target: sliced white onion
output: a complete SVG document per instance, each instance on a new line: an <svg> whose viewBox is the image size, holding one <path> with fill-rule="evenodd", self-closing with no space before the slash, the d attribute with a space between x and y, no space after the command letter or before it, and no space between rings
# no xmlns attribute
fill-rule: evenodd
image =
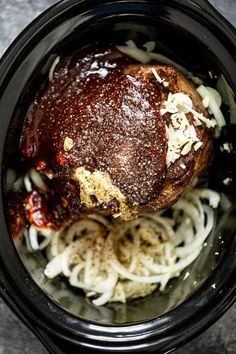
<svg viewBox="0 0 236 354"><path fill-rule="evenodd" d="M23 233L26 244L26 249L27 247L28 252L31 252L29 253L33 252L33 251L29 237L29 230L26 228L25 228Z"/></svg>
<svg viewBox="0 0 236 354"><path fill-rule="evenodd" d="M143 284L155 284L153 291L159 283L159 290L163 292L171 278L178 277L185 268L194 262L200 253L203 244L213 229L214 217L212 207L202 203L201 199L208 201L210 205L216 207L219 202L219 194L207 189L203 190L197 189L188 193L172 207L173 215L171 220L155 213L141 215L137 218L128 222L123 222L116 220L110 223L102 216L94 215L76 222L70 226L66 232L60 231L56 235L48 230L36 230L33 226L29 232L30 248L37 249L38 233L45 234L45 239L39 246L43 245L46 241L50 241L48 248L52 257L45 269L44 274L51 279L61 274L67 277L71 285L84 290L88 297L95 297L92 301L94 305L100 306L114 299L124 301L126 296L130 297L129 291L126 295L122 281L132 281L136 283L135 289L144 295L143 291L151 292L148 287L144 291ZM123 289L120 295L115 291L119 286ZM74 240L74 235L80 236ZM85 229L86 233L80 237Z"/></svg>
<svg viewBox="0 0 236 354"><path fill-rule="evenodd" d="M80 220L71 225L68 229L65 236L65 241L69 244L73 241L74 237L75 236L81 237L82 231L86 230L91 233L95 232L99 230L101 226L94 220L90 220L86 219L88 220Z"/></svg>
<svg viewBox="0 0 236 354"><path fill-rule="evenodd" d="M160 283L160 288L158 289L162 292L165 290L168 283L170 279L171 278L169 274L165 274L162 279Z"/></svg>
<svg viewBox="0 0 236 354"><path fill-rule="evenodd" d="M200 247L205 241L209 235L213 227L214 223L214 215L212 209L207 206L204 206L204 210L207 215L205 228L198 232L194 241L189 245L181 247L176 248L176 254L180 257L185 257L192 253L196 249Z"/></svg>
<svg viewBox="0 0 236 354"><path fill-rule="evenodd" d="M220 108L222 101L220 94L214 89L210 87L207 87L203 85L202 85L197 88L197 91L205 102L207 98L208 102L208 107L207 105L208 110L210 109L209 113L213 114L213 115L217 122L217 124L220 129L224 126L226 125L226 123L223 115L220 109Z"/></svg>
<svg viewBox="0 0 236 354"><path fill-rule="evenodd" d="M128 46L129 45L125 46L116 46L117 49L121 52L127 55L141 63L146 64L149 62L150 62L150 57L149 53L142 50L138 48L133 48L132 46Z"/></svg>
<svg viewBox="0 0 236 354"><path fill-rule="evenodd" d="M68 246L61 254L61 265L63 274L67 277L69 277L71 274L71 270L69 265L70 261L70 257L72 252L71 246Z"/></svg>
<svg viewBox="0 0 236 354"><path fill-rule="evenodd" d="M101 306L107 303L111 298L113 294L113 291L107 291L109 292L104 292L101 296L93 300L92 299L92 303L96 306Z"/></svg>
<svg viewBox="0 0 236 354"><path fill-rule="evenodd" d="M171 227L170 222L166 217L162 217L156 213L151 213L147 214L141 214L142 217L142 215L144 216L148 219L151 219L157 222L165 231L168 235L170 239L174 239L175 237L175 233L172 226Z"/></svg>
<svg viewBox="0 0 236 354"><path fill-rule="evenodd" d="M29 238L32 249L36 251L37 250L39 250L38 235L38 233L36 229L32 224L29 229Z"/></svg>
<svg viewBox="0 0 236 354"><path fill-rule="evenodd" d="M193 225L190 217L185 215L182 220L181 224L177 228L174 240L174 243L175 247L176 247L182 243L185 240L186 236L188 240L189 236L189 232L193 233Z"/></svg>
<svg viewBox="0 0 236 354"><path fill-rule="evenodd" d="M213 208L217 208L220 202L220 196L217 192L206 188L202 189L199 189L197 188L193 190L193 193L197 196L202 199L205 199L209 201L209 205Z"/></svg>
<svg viewBox="0 0 236 354"><path fill-rule="evenodd" d="M103 225L104 225L107 230L111 230L112 228L112 226L110 222L103 216L96 214L92 214L87 216L89 217L87 218L94 220Z"/></svg>
<svg viewBox="0 0 236 354"><path fill-rule="evenodd" d="M60 240L60 236L59 234L55 234L52 239L50 245L50 253L52 257L56 257L60 252L59 246Z"/></svg>
<svg viewBox="0 0 236 354"><path fill-rule="evenodd" d="M92 266L92 250L90 249L88 249L86 255L85 265L84 274L84 282L86 287L89 288L91 284L91 275L90 271Z"/></svg>
<svg viewBox="0 0 236 354"><path fill-rule="evenodd" d="M61 260L62 256L63 255L59 254L50 261L47 265L44 271L44 274L50 279L51 279L57 276L62 273L62 264Z"/></svg>
<svg viewBox="0 0 236 354"><path fill-rule="evenodd" d="M24 185L27 192L31 192L32 190L32 185L30 181L30 179L27 173L24 177Z"/></svg>
<svg viewBox="0 0 236 354"><path fill-rule="evenodd" d="M55 69L57 65L60 61L60 56L57 56L54 60L50 68L49 73L49 81L52 81L53 79Z"/></svg>
<svg viewBox="0 0 236 354"><path fill-rule="evenodd" d="M129 40L124 43L130 48L137 49L137 47L134 41L133 40Z"/></svg>
<svg viewBox="0 0 236 354"><path fill-rule="evenodd" d="M179 108L178 111L179 113L179 110L181 114L181 111L186 114L189 113L190 110L188 109L192 108L193 104L192 99L187 95L183 93L179 92L180 93L174 93L172 96L173 105L177 106Z"/></svg>
<svg viewBox="0 0 236 354"><path fill-rule="evenodd" d="M72 286L80 288L84 288L83 287L82 281L81 283L78 278L80 273L84 267L84 263L79 263L81 264L77 264L73 269L71 273L71 275L69 281Z"/></svg>
<svg viewBox="0 0 236 354"><path fill-rule="evenodd" d="M128 279L136 282L151 283L158 283L163 279L161 275L146 276L142 276L134 274L130 272L124 267L116 260L112 260L111 263L111 267L119 274Z"/></svg>
<svg viewBox="0 0 236 354"><path fill-rule="evenodd" d="M18 191L22 190L24 183L24 179L22 176L20 177L14 182L13 187L14 190Z"/></svg>
<svg viewBox="0 0 236 354"><path fill-rule="evenodd" d="M52 234L50 237L46 237L39 245L39 250L43 250L44 249L51 243L53 236Z"/></svg>
<svg viewBox="0 0 236 354"><path fill-rule="evenodd" d="M98 293L106 292L110 291L114 291L114 289L117 283L118 279L118 275L117 273L112 270L114 269L109 269L108 275L109 276L100 283L96 284L92 289Z"/></svg>
<svg viewBox="0 0 236 354"><path fill-rule="evenodd" d="M182 271L184 269L194 261L200 253L201 249L197 249L196 251L189 254L184 258L179 260L178 262L173 265L169 266L165 266L149 262L148 260L143 257L141 259L144 264L149 270L158 274L174 274L174 273Z"/></svg>
<svg viewBox="0 0 236 354"><path fill-rule="evenodd" d="M146 47L147 52L151 52L155 49L156 45L155 41L150 41L146 42L143 46L145 49Z"/></svg>
<svg viewBox="0 0 236 354"><path fill-rule="evenodd" d="M34 185L40 189L45 190L47 189L47 187L39 173L34 169L32 169L29 171L29 175Z"/></svg>
<svg viewBox="0 0 236 354"><path fill-rule="evenodd" d="M137 47L134 41L130 40L126 42L126 46L117 46L117 49L121 51L123 53L144 64L148 63L152 60L157 62L161 64L170 65L176 68L180 71L185 75L188 75L188 71L182 66L164 55L157 53L152 52L152 51L155 47L155 42L151 41L147 42L142 46L148 50L146 51L145 51Z"/></svg>

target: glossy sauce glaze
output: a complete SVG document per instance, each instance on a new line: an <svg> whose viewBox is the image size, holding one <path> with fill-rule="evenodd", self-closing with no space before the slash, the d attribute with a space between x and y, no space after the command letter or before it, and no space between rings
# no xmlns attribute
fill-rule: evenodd
<svg viewBox="0 0 236 354"><path fill-rule="evenodd" d="M27 193L24 199L25 210L25 214L28 221L33 225L38 228L59 229L65 224L65 221L71 219L71 214L67 206L67 202L63 200L63 198L56 194L52 189L45 191L43 191L35 187L31 192Z"/></svg>
<svg viewBox="0 0 236 354"><path fill-rule="evenodd" d="M21 139L21 148L24 158L40 171L44 171L53 181L56 189L70 201L74 208L78 210L82 208L79 197L79 185L73 176L75 169L82 166L87 170L92 172L96 170L108 173L114 185L118 187L126 198L128 204L141 206L157 196L164 182L167 170L166 163L166 153L167 147L165 123L160 114L160 101L161 95L158 87L143 76L137 77L130 75L127 66L134 64L134 60L124 55L114 48L87 48L60 61L54 72L53 80L46 83L39 93L27 112ZM103 208L110 208L117 213L119 206L114 199Z"/></svg>

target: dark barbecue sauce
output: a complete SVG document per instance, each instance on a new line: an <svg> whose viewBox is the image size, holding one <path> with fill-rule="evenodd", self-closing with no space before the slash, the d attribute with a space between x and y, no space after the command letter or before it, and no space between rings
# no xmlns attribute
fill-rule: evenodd
<svg viewBox="0 0 236 354"><path fill-rule="evenodd" d="M15 238L19 237L22 233L25 227L32 225L38 229L50 229L55 231L60 229L77 217L70 209L68 203L51 188L44 191L35 187L29 192L24 191L20 192L13 191L8 194L7 199L7 207L9 224L12 237Z"/></svg>
<svg viewBox="0 0 236 354"><path fill-rule="evenodd" d="M47 191L43 191L37 188L35 188L24 197L25 212L28 222L38 228L60 229L62 227L66 220L70 219L71 215L66 202L58 195L51 189Z"/></svg>
<svg viewBox="0 0 236 354"><path fill-rule="evenodd" d="M75 169L82 166L87 170L92 172L96 170L108 173L114 185L118 187L130 205L143 205L156 196L163 184L166 173L166 152L167 148L165 124L159 112L160 93L157 86L141 75L137 76L132 75L132 65L136 65L134 60L121 53L115 48L93 48L89 47L61 60L54 71L53 80L46 83L28 109L21 137L21 150L24 157L33 166L47 174L53 176L55 189L59 191L77 211L81 208L79 194L79 184L74 180L73 176ZM107 204L103 208L110 208Z"/></svg>

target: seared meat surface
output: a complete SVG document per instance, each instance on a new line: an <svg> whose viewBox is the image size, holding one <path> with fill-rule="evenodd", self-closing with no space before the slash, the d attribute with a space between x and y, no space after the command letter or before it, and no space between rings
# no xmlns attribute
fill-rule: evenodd
<svg viewBox="0 0 236 354"><path fill-rule="evenodd" d="M212 153L212 132L203 124L195 126L196 134L203 144L197 151L193 149L168 166L167 162L168 138L166 128L170 120L170 113L161 114L161 108L170 93L182 92L191 97L194 109L207 115L202 105L201 100L192 84L174 68L156 65L140 65L114 48L103 49L99 48L88 48L60 61L55 70L53 80L45 84L29 108L25 120L21 140L21 150L26 162L50 178L57 192L67 200L71 209L79 213L97 210L107 214L120 214L124 219L128 219L140 211L157 210L165 208L175 202L184 191L192 186L208 166ZM158 82L153 74L152 68L168 83L166 85ZM190 125L194 124L192 114L187 115Z"/></svg>
<svg viewBox="0 0 236 354"><path fill-rule="evenodd" d="M196 151L193 149L187 154L179 158L172 164L168 167L164 182L162 189L157 198L153 198L151 202L147 203L145 210L155 211L169 207L186 191L192 188L197 182L199 177L205 173L213 156L213 138L212 131L208 129L205 125L194 125L197 136L202 143L202 148ZM126 68L125 72L137 77L145 77L147 81L152 82L155 86L156 82L152 70L154 68L164 82L168 82L168 86L166 88L161 84L159 84L158 88L161 95L160 108L170 92L173 94L180 92L189 96L192 100L194 109L199 113L203 113L205 117L208 117L208 113L203 106L201 98L197 92L193 83L177 70L175 68L161 65L143 66L132 65ZM171 113L164 114L165 122L168 126ZM193 124L193 117L191 113L187 113L187 117L190 123Z"/></svg>

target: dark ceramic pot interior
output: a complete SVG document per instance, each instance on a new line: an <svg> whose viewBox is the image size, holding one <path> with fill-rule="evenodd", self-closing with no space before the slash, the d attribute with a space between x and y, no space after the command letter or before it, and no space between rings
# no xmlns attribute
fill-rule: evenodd
<svg viewBox="0 0 236 354"><path fill-rule="evenodd" d="M143 1L138 2L126 1L115 4L101 1L76 2L71 1L65 6L66 2L51 11L50 15L45 15L29 29L25 33L14 45L6 56L7 61L11 57L8 67L12 70L5 70L5 82L2 78L0 112L3 122L1 155L4 147L3 170L3 197L6 192L5 174L8 169L13 168L18 174L22 174L19 153L19 144L20 132L27 107L47 75L49 64L56 55L64 56L86 45L98 42L102 44L119 44L130 38L140 45L152 39L158 44L156 50L182 65L195 75L203 77L209 86L216 86L216 77L223 74L235 92L236 85L236 62L232 55L234 41L229 39L232 29L228 33L217 30L217 19L203 12L193 4L182 4L178 1ZM231 208L220 207L213 231L208 240L208 247L204 248L195 262L186 269L191 275L183 282L184 272L178 279L172 280L164 293L156 292L146 298L132 301L125 304L110 304L97 308L89 302L80 291L69 287L63 278L56 281L46 281L41 274L46 261L41 254L29 255L24 247L17 247L17 251L26 269L39 286L59 307L81 319L94 324L115 325L137 324L152 320L155 320L174 309L181 311L185 303L192 302L193 306L206 306L208 300L215 301L214 296L219 295L218 289L225 291L227 276L229 282L236 267L236 263L231 262L232 268L228 274L224 268L225 279L217 279L217 272L222 275L223 270L219 271L234 250L236 184L225 186L222 182L226 177L235 176L236 159L234 153L221 152L219 146L226 142L230 142L235 145L235 127L230 125L228 107L223 107L228 124L216 145L214 161L202 183L203 185L224 193L231 202ZM9 270L18 256L9 241L4 241L11 238L5 230L2 235L4 248L9 247L9 261L3 260ZM208 74L209 70L214 74L212 79ZM210 286L216 282L216 291ZM63 294L70 295L70 302ZM45 296L39 301L47 301ZM22 268L18 258L17 265ZM12 280L16 285L16 280Z"/></svg>

